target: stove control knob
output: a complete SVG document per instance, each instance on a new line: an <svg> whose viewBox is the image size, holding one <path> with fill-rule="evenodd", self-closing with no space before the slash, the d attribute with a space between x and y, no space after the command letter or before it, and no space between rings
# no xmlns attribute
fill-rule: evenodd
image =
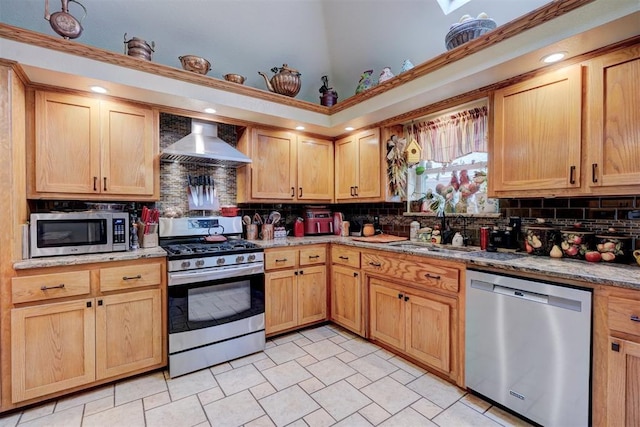
<svg viewBox="0 0 640 427"><path fill-rule="evenodd" d="M236 258L236 263L240 263L244 262L244 257L245 256L241 255Z"/></svg>
<svg viewBox="0 0 640 427"><path fill-rule="evenodd" d="M204 260L200 259L201 260L197 260L195 264L196 264L197 267L203 267L205 263Z"/></svg>
<svg viewBox="0 0 640 427"><path fill-rule="evenodd" d="M191 265L190 261L184 261L181 263L181 267L184 269L189 268Z"/></svg>
<svg viewBox="0 0 640 427"><path fill-rule="evenodd" d="M248 256L248 261L250 262L255 261L256 256L253 254L252 254Z"/></svg>
<svg viewBox="0 0 640 427"><path fill-rule="evenodd" d="M221 265L225 263L225 258L221 257L222 258L218 258L216 262L219 265Z"/></svg>

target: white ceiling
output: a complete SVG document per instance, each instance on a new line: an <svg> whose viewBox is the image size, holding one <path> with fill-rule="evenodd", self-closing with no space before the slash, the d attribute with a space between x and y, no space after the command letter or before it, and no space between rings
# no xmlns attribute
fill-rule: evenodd
<svg viewBox="0 0 640 427"><path fill-rule="evenodd" d="M340 101L353 95L361 73L372 68L376 79L383 67L388 66L397 74L404 60L409 59L417 65L446 51L444 40L450 25L464 14L475 16L484 11L500 25L545 4L549 0L473 0L446 16L435 0L79 0L89 12L82 22L84 30L77 42L116 52L124 52L124 35L141 38L156 45L153 62L180 68L179 55L192 54L204 57L213 64L208 76L220 78L224 73L238 73L247 77L246 85L267 90L264 81L256 72L261 71L271 75L270 69L286 63L302 72L302 89L296 98L319 104L319 90L322 75L329 75L329 85L338 91ZM0 22L55 36L44 16L44 0L0 0ZM73 2L69 4L69 12L79 19L83 10ZM60 0L49 0L50 13L62 8Z"/></svg>

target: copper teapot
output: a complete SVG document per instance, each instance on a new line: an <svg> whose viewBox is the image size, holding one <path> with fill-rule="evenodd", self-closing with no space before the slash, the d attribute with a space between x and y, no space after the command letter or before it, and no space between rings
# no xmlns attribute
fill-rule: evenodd
<svg viewBox="0 0 640 427"><path fill-rule="evenodd" d="M49 9L48 0L45 0L45 14L44 18L49 21L52 28L56 33L67 39L74 39L80 36L83 30L80 22L87 16L87 10L82 4L75 0L61 0L62 10L58 12L54 12L53 14L49 14ZM69 2L77 3L84 10L84 14L79 21L75 17L68 13L68 8Z"/></svg>
<svg viewBox="0 0 640 427"><path fill-rule="evenodd" d="M264 79L269 90L276 93L292 97L295 97L298 93L301 87L301 81L300 79L301 73L285 64L283 64L282 68L275 67L270 70L275 74L269 81L265 73L258 72Z"/></svg>

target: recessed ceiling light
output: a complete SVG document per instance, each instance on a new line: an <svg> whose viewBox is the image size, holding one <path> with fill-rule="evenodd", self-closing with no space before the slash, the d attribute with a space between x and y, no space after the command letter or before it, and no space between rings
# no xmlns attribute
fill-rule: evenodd
<svg viewBox="0 0 640 427"><path fill-rule="evenodd" d="M300 131L305 129L305 127L303 126L296 126L295 129Z"/></svg>
<svg viewBox="0 0 640 427"><path fill-rule="evenodd" d="M354 129L353 127L349 126L350 127L346 127L345 130L348 131L353 131Z"/></svg>
<svg viewBox="0 0 640 427"><path fill-rule="evenodd" d="M542 59L543 62L548 63L553 63L561 60L566 56L566 52L557 52L544 56Z"/></svg>
<svg viewBox="0 0 640 427"><path fill-rule="evenodd" d="M217 111L213 108L205 108L204 112L207 113L211 114L215 114L216 112Z"/></svg>
<svg viewBox="0 0 640 427"><path fill-rule="evenodd" d="M104 94L108 92L104 87L98 86L92 86L90 87L91 91L92 91L96 93Z"/></svg>

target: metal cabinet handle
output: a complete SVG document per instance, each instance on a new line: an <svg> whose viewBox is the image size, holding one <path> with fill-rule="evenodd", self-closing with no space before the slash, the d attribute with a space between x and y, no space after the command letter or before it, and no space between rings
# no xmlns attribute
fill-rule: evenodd
<svg viewBox="0 0 640 427"><path fill-rule="evenodd" d="M630 318L630 320L636 322L640 322L640 317L637 315L631 315Z"/></svg>
<svg viewBox="0 0 640 427"><path fill-rule="evenodd" d="M346 260L350 259L346 256L339 256L339 259Z"/></svg>
<svg viewBox="0 0 640 427"><path fill-rule="evenodd" d="M398 295L398 299L402 299L403 297L403 296L400 292Z"/></svg>
<svg viewBox="0 0 640 427"><path fill-rule="evenodd" d="M355 193L355 189L352 185L350 188L350 196L354 196L355 195L354 191Z"/></svg>
<svg viewBox="0 0 640 427"><path fill-rule="evenodd" d="M358 197L359 195L358 196L358 191L359 187L357 186L354 187L355 191L354 196Z"/></svg>
<svg viewBox="0 0 640 427"><path fill-rule="evenodd" d="M65 288L65 284L63 283L58 285L52 286L41 286L40 290L44 291L52 289L61 289Z"/></svg>
<svg viewBox="0 0 640 427"><path fill-rule="evenodd" d="M356 272L354 272L353 275L353 277L358 277L358 273Z"/></svg>
<svg viewBox="0 0 640 427"><path fill-rule="evenodd" d="M407 296L405 296L404 299L405 302L409 300L410 298Z"/></svg>
<svg viewBox="0 0 640 427"><path fill-rule="evenodd" d="M425 277L438 280L442 277L439 275L433 275L429 273L427 273L426 272Z"/></svg>
<svg viewBox="0 0 640 427"><path fill-rule="evenodd" d="M140 279L143 277L139 274L135 276L124 276L123 275L122 280L133 280Z"/></svg>
<svg viewBox="0 0 640 427"><path fill-rule="evenodd" d="M103 181L104 182L103 189L105 191L107 191L107 178L105 177L104 176Z"/></svg>
<svg viewBox="0 0 640 427"><path fill-rule="evenodd" d="M298 271L295 271L294 274L295 275L297 276L299 274Z"/></svg>
<svg viewBox="0 0 640 427"><path fill-rule="evenodd" d="M319 258L319 255L309 255L309 257L307 258L311 259L315 259Z"/></svg>
<svg viewBox="0 0 640 427"><path fill-rule="evenodd" d="M370 265L376 267L381 267L381 263L378 263L370 261L369 264Z"/></svg>
<svg viewBox="0 0 640 427"><path fill-rule="evenodd" d="M598 181L597 175L598 171L598 165L597 163L593 163L592 166L592 181L593 183L597 183Z"/></svg>
<svg viewBox="0 0 640 427"><path fill-rule="evenodd" d="M92 306L92 302L91 301L87 301L86 303L86 307L89 308L93 307Z"/></svg>
<svg viewBox="0 0 640 427"><path fill-rule="evenodd" d="M286 262L287 260L287 258L283 258L285 259L276 259L275 262Z"/></svg>
<svg viewBox="0 0 640 427"><path fill-rule="evenodd" d="M299 275L302 275L304 274L304 271L302 270L301 269L299 273L301 274Z"/></svg>
<svg viewBox="0 0 640 427"><path fill-rule="evenodd" d="M575 172L576 168L575 166L571 166L570 169L570 179L569 177L570 184L575 184Z"/></svg>
<svg viewBox="0 0 640 427"><path fill-rule="evenodd" d="M95 176L93 178L93 191L97 191L97 182L98 178L99 177Z"/></svg>
<svg viewBox="0 0 640 427"><path fill-rule="evenodd" d="M298 197L301 198L303 196L303 192L302 187L299 187L299 193Z"/></svg>
<svg viewBox="0 0 640 427"><path fill-rule="evenodd" d="M292 198L295 197L295 188L293 187L291 187L291 196Z"/></svg>
<svg viewBox="0 0 640 427"><path fill-rule="evenodd" d="M98 300L98 306L103 306L103 300Z"/></svg>

